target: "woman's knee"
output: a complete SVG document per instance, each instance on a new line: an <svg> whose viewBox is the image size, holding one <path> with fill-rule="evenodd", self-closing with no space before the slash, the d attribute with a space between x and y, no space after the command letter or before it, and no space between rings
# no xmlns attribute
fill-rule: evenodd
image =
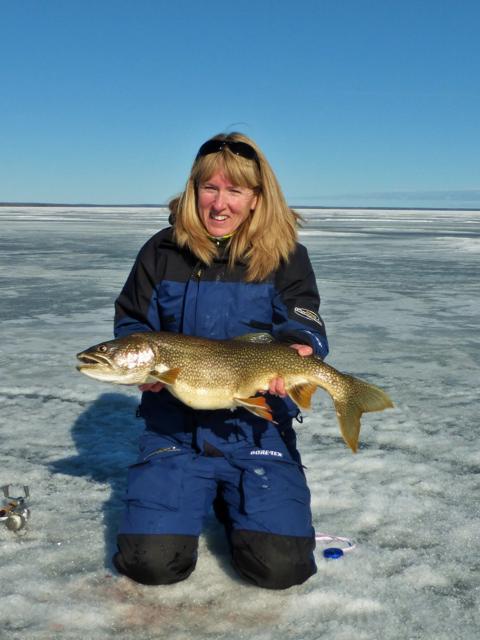
<svg viewBox="0 0 480 640"><path fill-rule="evenodd" d="M195 568L197 557L198 540L197 536L181 535L121 534L117 537L118 551L113 558L114 564L118 571L137 582L148 585L170 584L186 579Z"/></svg>
<svg viewBox="0 0 480 640"><path fill-rule="evenodd" d="M233 532L231 540L232 544L232 555L234 567L244 577L258 586L271 589L285 589L303 583L317 571L313 555L315 544L314 538L288 536L245 530L238 530Z"/></svg>

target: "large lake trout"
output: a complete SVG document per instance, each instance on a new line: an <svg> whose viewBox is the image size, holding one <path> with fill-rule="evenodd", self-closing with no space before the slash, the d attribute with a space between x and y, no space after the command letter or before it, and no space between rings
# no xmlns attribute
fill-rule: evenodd
<svg viewBox="0 0 480 640"><path fill-rule="evenodd" d="M213 340L166 332L144 332L101 343L78 354L78 370L95 379L118 384L140 384L159 381L184 404L196 409L220 409L242 407L267 420L272 420L271 410L265 398L256 393L268 390L269 381L277 377L284 378L286 392L300 408L310 408L311 398L317 387L321 387L332 396L342 436L348 446L356 453L358 446L361 414L365 412L380 411L394 405L387 394L376 386L342 373L315 356L302 357L293 349L282 343L276 342L267 334L253 334L230 340Z"/></svg>

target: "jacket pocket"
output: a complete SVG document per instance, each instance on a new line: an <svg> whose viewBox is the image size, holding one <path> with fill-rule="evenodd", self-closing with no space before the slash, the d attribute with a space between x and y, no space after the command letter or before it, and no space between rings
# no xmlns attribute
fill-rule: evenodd
<svg viewBox="0 0 480 640"><path fill-rule="evenodd" d="M155 509L164 508L171 510L178 510L180 497L182 491L185 471L189 456L184 452L173 447L167 448L152 451L141 461L129 467L128 474L128 483L125 497L126 503L134 503L138 506Z"/></svg>
<svg viewBox="0 0 480 640"><path fill-rule="evenodd" d="M243 504L245 513L250 514L271 509L280 504L290 501L295 501L306 505L310 504L310 492L301 466L294 461L282 459L263 459L263 456L256 455L254 460L243 460L238 463L242 470L242 484Z"/></svg>

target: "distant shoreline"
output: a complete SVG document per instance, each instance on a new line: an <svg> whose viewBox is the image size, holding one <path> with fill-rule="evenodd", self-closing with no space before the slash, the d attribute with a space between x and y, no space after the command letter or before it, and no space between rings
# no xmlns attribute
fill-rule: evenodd
<svg viewBox="0 0 480 640"><path fill-rule="evenodd" d="M423 211L462 211L466 212L471 211L480 211L480 207L433 207L411 206L349 206L333 205L329 206L323 205L316 206L310 205L290 205L294 209L319 210L337 209L346 210L360 210ZM102 207L115 208L146 208L159 209L168 208L168 204L103 204L81 203L49 203L27 202L0 202L0 208L3 207L58 207L87 208L98 208Z"/></svg>

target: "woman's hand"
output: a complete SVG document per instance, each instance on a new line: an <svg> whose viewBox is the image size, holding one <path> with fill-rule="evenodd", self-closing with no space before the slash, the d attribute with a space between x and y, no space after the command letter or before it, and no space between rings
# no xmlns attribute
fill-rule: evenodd
<svg viewBox="0 0 480 640"><path fill-rule="evenodd" d="M148 391L154 392L158 392L162 390L163 389L165 385L163 383L159 382L154 382L156 383L146 383L138 386L139 390L143 392Z"/></svg>
<svg viewBox="0 0 480 640"><path fill-rule="evenodd" d="M284 398L287 394L285 388L285 383L283 377L278 377L271 380L269 384L269 394L277 395ZM313 351L312 347L308 345L302 344L293 344L289 346L296 350L300 356L304 357L312 355Z"/></svg>

